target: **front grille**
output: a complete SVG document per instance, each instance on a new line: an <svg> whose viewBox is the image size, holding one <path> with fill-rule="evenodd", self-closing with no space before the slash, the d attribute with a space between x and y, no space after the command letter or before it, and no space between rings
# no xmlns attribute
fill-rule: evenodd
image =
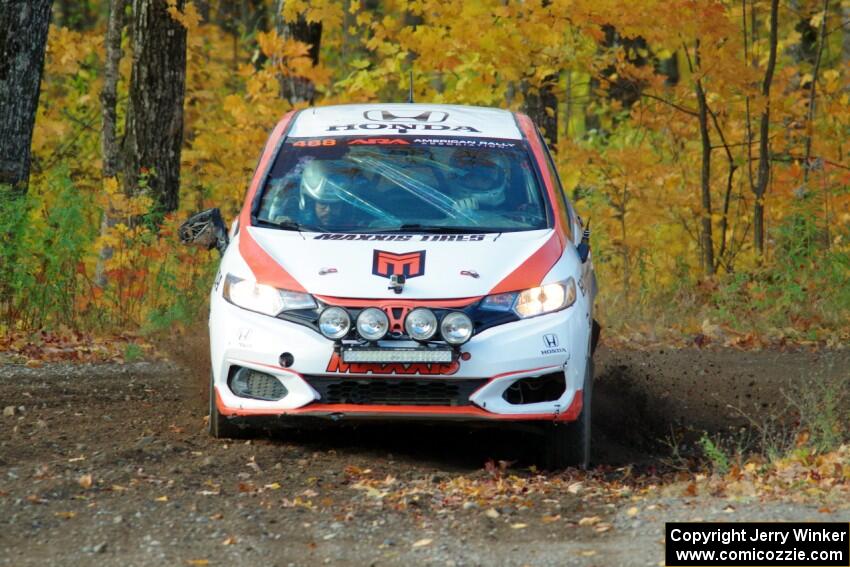
<svg viewBox="0 0 850 567"><path fill-rule="evenodd" d="M318 391L321 397L319 402L329 404L396 405L440 406L461 406L470 405L469 397L473 392L486 383L487 379L463 379L459 380L439 379L385 379L381 378L365 379L343 379L320 377L305 377L311 386Z"/></svg>

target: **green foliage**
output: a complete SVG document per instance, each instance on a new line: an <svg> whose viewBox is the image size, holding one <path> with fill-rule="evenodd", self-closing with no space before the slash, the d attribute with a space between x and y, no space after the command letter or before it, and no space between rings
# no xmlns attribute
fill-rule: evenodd
<svg viewBox="0 0 850 567"><path fill-rule="evenodd" d="M144 351L138 344L134 343L127 343L124 350L123 357L125 361L129 363L137 361L142 359L144 355Z"/></svg>
<svg viewBox="0 0 850 567"><path fill-rule="evenodd" d="M709 460L714 471L720 475L724 475L729 471L730 467L729 458L724 450L722 449L720 444L704 433L699 442L705 456Z"/></svg>
<svg viewBox="0 0 850 567"><path fill-rule="evenodd" d="M42 328L47 322L77 328L79 321L76 311L76 298L83 283L77 278L95 236L85 215L85 199L71 181L66 170L58 169L47 180L46 194L62 205L47 207L44 199L32 193L12 199L4 199L6 208L2 216L5 221L0 230L5 234L2 255L3 286L9 290L5 308L7 320L17 321L17 325L30 329Z"/></svg>

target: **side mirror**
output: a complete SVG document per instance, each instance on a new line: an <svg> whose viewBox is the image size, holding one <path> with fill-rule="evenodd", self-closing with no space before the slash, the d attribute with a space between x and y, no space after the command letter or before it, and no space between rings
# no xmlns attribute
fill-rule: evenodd
<svg viewBox="0 0 850 567"><path fill-rule="evenodd" d="M589 221L584 229L581 240L577 247L577 251L579 256L582 263L586 262L590 254L590 237L591 233L590 228L590 221Z"/></svg>
<svg viewBox="0 0 850 567"><path fill-rule="evenodd" d="M215 248L223 255L229 243L229 239L226 226L218 208L213 208L195 214L182 224L178 230L179 238L183 244L199 246L208 250Z"/></svg>

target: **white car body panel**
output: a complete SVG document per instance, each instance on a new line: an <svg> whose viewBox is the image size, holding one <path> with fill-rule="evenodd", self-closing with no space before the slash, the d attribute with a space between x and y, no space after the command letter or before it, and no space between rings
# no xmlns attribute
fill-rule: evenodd
<svg viewBox="0 0 850 567"><path fill-rule="evenodd" d="M315 295L335 297L353 297L399 299L389 287L387 278L373 276L371 272L374 251L379 250L399 254L424 250L425 273L421 276L408 278L404 288L403 299L438 299L484 296L543 245L552 236L552 230L545 230L509 233L472 235L409 234L375 235L302 233L264 228L250 227L251 234L261 247L305 288ZM477 273L478 277L460 275L462 271ZM336 272L319 274L332 267ZM326 240L322 237L339 237L339 240ZM394 240L372 240L381 237Z"/></svg>

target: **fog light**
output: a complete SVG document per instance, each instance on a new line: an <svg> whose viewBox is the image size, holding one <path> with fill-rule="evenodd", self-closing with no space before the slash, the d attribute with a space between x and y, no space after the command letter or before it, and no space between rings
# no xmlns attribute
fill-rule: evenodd
<svg viewBox="0 0 850 567"><path fill-rule="evenodd" d="M430 339L436 334L438 328L438 324L436 316L431 310L423 308L416 308L409 313L406 318L404 323L407 334L412 338L416 340L423 341Z"/></svg>
<svg viewBox="0 0 850 567"><path fill-rule="evenodd" d="M463 344L471 338L473 330L473 325L471 320L465 313L459 312L452 312L443 317L440 327L440 331L443 338L447 343L454 345Z"/></svg>
<svg viewBox="0 0 850 567"><path fill-rule="evenodd" d="M241 397L272 401L276 401L281 399L286 396L288 392L286 388L275 376L247 368L240 368L231 378L229 384L231 391L236 395Z"/></svg>
<svg viewBox="0 0 850 567"><path fill-rule="evenodd" d="M346 310L339 307L329 307L322 312L318 322L320 331L325 337L335 340L343 338L349 332L351 325L351 320L350 316Z"/></svg>
<svg viewBox="0 0 850 567"><path fill-rule="evenodd" d="M389 323L387 315L381 310L377 308L372 307L363 310L359 315L356 322L357 332L365 339L371 341L376 341L381 339L387 334L389 327Z"/></svg>

